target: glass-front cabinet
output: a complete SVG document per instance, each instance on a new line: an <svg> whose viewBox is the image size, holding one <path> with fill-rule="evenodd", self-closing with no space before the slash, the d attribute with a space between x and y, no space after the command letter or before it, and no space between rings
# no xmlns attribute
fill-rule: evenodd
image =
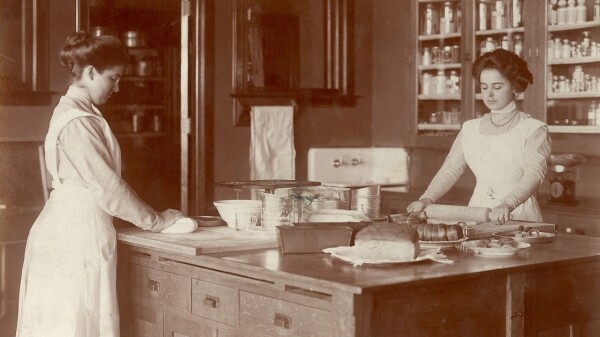
<svg viewBox="0 0 600 337"><path fill-rule="evenodd" d="M577 133L600 133L600 0L547 0L547 12L546 60L547 64L546 85L546 118L552 132Z"/></svg>
<svg viewBox="0 0 600 337"><path fill-rule="evenodd" d="M435 2L431 1L420 1L418 7L418 55L416 56L419 82L417 110L417 129L419 134L437 135L452 134L460 129L463 107L461 103L461 78L464 77L461 50L464 46L464 40L461 36L462 28L462 7L460 2L456 1Z"/></svg>
<svg viewBox="0 0 600 337"><path fill-rule="evenodd" d="M405 97L414 101L412 110L415 115L410 118L413 145L430 145L447 147L458 131L464 121L481 116L488 111L483 102L477 86L471 75L471 66L476 58L487 51L502 48L513 51L525 59L534 76L534 84L518 97L517 103L522 110L548 123L552 133L600 133L600 0L457 0L451 1L429 0L414 0L412 9L417 12L412 28L414 39L406 45L416 47L410 58L416 61L407 65L414 76L416 98Z"/></svg>

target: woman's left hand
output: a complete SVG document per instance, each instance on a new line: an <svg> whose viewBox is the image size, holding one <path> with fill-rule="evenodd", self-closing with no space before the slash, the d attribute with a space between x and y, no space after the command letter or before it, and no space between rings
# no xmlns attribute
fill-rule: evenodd
<svg viewBox="0 0 600 337"><path fill-rule="evenodd" d="M510 220L512 218L511 214L510 214L512 210L509 206L504 204L501 204L496 207L492 208L490 213L489 214L490 221L494 222L498 222L499 224L503 224Z"/></svg>

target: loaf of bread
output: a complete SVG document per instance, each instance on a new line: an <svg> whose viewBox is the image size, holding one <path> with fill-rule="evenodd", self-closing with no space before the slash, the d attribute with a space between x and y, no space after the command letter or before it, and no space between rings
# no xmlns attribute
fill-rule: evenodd
<svg viewBox="0 0 600 337"><path fill-rule="evenodd" d="M419 240L424 241L456 241L462 239L464 235L462 226L458 224L428 223L420 223L418 224L412 224L409 226L416 230L418 234Z"/></svg>
<svg viewBox="0 0 600 337"><path fill-rule="evenodd" d="M411 261L418 257L420 252L418 232L414 229L407 225L384 222L378 222L361 230L356 234L355 241L356 248L364 251L364 255L374 259L401 261Z"/></svg>

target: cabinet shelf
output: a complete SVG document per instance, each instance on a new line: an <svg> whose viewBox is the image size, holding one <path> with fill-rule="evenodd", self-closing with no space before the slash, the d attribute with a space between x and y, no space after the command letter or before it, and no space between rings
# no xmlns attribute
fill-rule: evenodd
<svg viewBox="0 0 600 337"><path fill-rule="evenodd" d="M517 98L516 100L519 101L523 101L525 97L525 93L521 93ZM478 100L483 100L483 97L481 93L476 93L475 95L475 99Z"/></svg>
<svg viewBox="0 0 600 337"><path fill-rule="evenodd" d="M148 138L163 137L167 134L164 132L126 132L122 133L115 133L115 136L119 138Z"/></svg>
<svg viewBox="0 0 600 337"><path fill-rule="evenodd" d="M577 126L567 125L548 125L549 129L551 133L563 133L586 134L596 134L600 133L600 126L586 125Z"/></svg>
<svg viewBox="0 0 600 337"><path fill-rule="evenodd" d="M419 100L460 100L461 98L460 94L448 94L444 95L418 95Z"/></svg>
<svg viewBox="0 0 600 337"><path fill-rule="evenodd" d="M600 98L600 93L598 92L578 92L574 93L548 93L547 96L548 99L585 99L592 98L596 99Z"/></svg>
<svg viewBox="0 0 600 337"><path fill-rule="evenodd" d="M557 25L549 25L548 27L548 31L550 32L565 31L591 28L600 27L600 22L592 21L587 21L589 22L573 24Z"/></svg>
<svg viewBox="0 0 600 337"><path fill-rule="evenodd" d="M517 27L515 28L498 29L494 30L487 30L481 31L483 30L477 30L475 33L476 36L484 36L499 35L503 35L517 33L524 33L524 27Z"/></svg>
<svg viewBox="0 0 600 337"><path fill-rule="evenodd" d="M551 59L548 60L548 64L551 65L572 64L576 64L593 63L600 62L600 56L589 56L585 57L573 57L569 58Z"/></svg>
<svg viewBox="0 0 600 337"><path fill-rule="evenodd" d="M459 38L461 37L460 33L450 33L448 34L440 34L426 35L422 35L418 36L418 40L421 41L434 41L445 40L455 38Z"/></svg>
<svg viewBox="0 0 600 337"><path fill-rule="evenodd" d="M143 81L160 82L164 82L165 78L161 76L125 76L121 77L120 81L127 82L138 82Z"/></svg>
<svg viewBox="0 0 600 337"><path fill-rule="evenodd" d="M435 70L459 69L460 69L462 64L458 63L443 63L445 64L441 64L421 65L417 68L422 71Z"/></svg>
<svg viewBox="0 0 600 337"><path fill-rule="evenodd" d="M462 128L460 124L430 124L420 123L417 125L417 129L421 131L458 131Z"/></svg>
<svg viewBox="0 0 600 337"><path fill-rule="evenodd" d="M106 105L102 107L103 110L120 109L132 109L147 110L151 109L156 110L163 110L167 107L163 104L109 104L111 105Z"/></svg>

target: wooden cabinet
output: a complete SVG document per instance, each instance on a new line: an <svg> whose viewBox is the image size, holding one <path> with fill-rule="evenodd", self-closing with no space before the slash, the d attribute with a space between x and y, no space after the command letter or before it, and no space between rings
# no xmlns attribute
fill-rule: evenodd
<svg viewBox="0 0 600 337"><path fill-rule="evenodd" d="M493 259L475 256L470 252L452 249L444 251L455 263L451 265L425 263L391 266L367 266L355 267L320 254L295 254L283 255L274 249L201 256L178 255L150 249L133 247L120 251L120 257L133 275L129 285L133 310L130 318L122 312L122 322L134 322L133 336L196 337L243 337L316 336L338 337L453 336L488 336L596 336L600 322L600 285L597 281L600 276L600 264L595 253L600 244L598 240L577 236L559 235L555 243L535 246L516 257Z"/></svg>
<svg viewBox="0 0 600 337"><path fill-rule="evenodd" d="M569 234L582 235L600 237L600 218L598 215L570 212L548 209L543 209L542 211L544 218L547 222L555 223L558 232Z"/></svg>
<svg viewBox="0 0 600 337"><path fill-rule="evenodd" d="M0 67L0 105L48 105L50 101L50 94L48 90L48 42L49 36L48 9L49 5L47 1L25 0L9 0L4 2L0 11Z"/></svg>

